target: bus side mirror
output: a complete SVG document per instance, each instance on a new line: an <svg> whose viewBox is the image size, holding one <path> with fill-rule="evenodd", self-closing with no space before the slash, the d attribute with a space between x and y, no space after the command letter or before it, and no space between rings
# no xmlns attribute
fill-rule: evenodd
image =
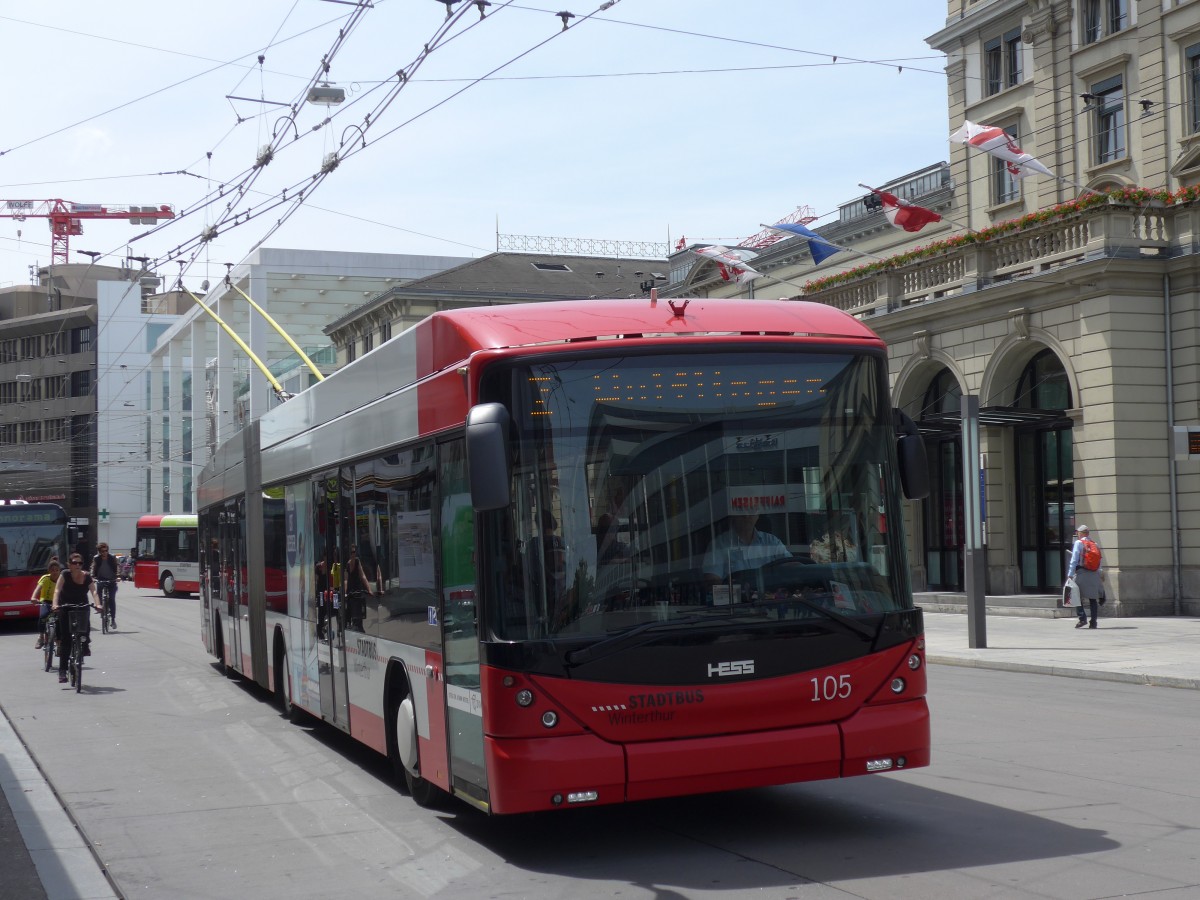
<svg viewBox="0 0 1200 900"><path fill-rule="evenodd" d="M897 439L897 455L901 485L904 496L908 499L925 499L930 491L927 454L924 443L914 422L907 414L900 410L894 410L896 422L896 429L899 435Z"/></svg>
<svg viewBox="0 0 1200 900"><path fill-rule="evenodd" d="M507 409L500 403L483 403L470 408L466 420L466 450L472 505L477 512L507 508L510 503L511 459L510 452L510 418Z"/></svg>

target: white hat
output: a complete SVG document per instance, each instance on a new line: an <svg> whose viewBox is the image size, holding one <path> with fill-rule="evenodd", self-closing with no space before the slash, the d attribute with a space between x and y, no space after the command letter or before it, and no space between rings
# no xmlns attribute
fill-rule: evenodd
<svg viewBox="0 0 1200 900"><path fill-rule="evenodd" d="M1076 532L1087 533L1090 531L1087 525L1078 525L1076 528Z"/></svg>

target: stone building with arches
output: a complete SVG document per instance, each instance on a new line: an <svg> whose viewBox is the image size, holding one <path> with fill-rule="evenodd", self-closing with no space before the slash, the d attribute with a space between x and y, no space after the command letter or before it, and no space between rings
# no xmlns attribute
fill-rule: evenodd
<svg viewBox="0 0 1200 900"><path fill-rule="evenodd" d="M952 593L963 591L963 465L959 398L966 393L979 398L988 595L1048 595L1060 590L1075 526L1086 522L1103 549L1109 615L1200 614L1200 439L1189 445L1188 432L1200 425L1200 1L1063 3L1039 0L949 1L947 22L928 42L948 55L948 133L964 120L1000 126L1058 176L1015 178L1002 161L960 144L949 144L950 159L882 186L945 217L916 236L896 230L861 197L842 204L836 223L813 226L823 238L848 250L815 265L804 239L792 238L760 248L752 267L762 275L750 284L725 283L713 263L685 250L671 257L668 293L683 296L773 296L832 304L867 322L889 345L893 400L917 421L929 451L933 489L928 500L909 503L906 525L916 589Z"/></svg>

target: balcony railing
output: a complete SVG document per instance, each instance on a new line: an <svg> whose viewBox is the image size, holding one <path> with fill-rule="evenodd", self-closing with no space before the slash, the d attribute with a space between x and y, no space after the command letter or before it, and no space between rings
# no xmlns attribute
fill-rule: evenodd
<svg viewBox="0 0 1200 900"><path fill-rule="evenodd" d="M1046 213L1042 221L1023 220L1020 226L994 228L977 235L958 236L920 250L901 253L882 264L873 264L824 281L813 281L803 299L827 304L862 318L973 292L987 286L1040 275L1063 267L1098 259L1160 257L1200 251L1200 210L1193 204L1164 205L1159 199L1136 203L1111 200L1064 214Z"/></svg>

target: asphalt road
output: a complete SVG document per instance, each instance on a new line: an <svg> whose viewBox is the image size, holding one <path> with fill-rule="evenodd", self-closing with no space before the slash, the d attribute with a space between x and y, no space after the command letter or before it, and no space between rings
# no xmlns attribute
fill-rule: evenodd
<svg viewBox="0 0 1200 900"><path fill-rule="evenodd" d="M0 628L0 706L126 898L536 898L872 898L1096 898L1145 894L1164 900L1200 897L1200 785L1193 773L1200 728L1193 691L934 665L929 673L935 749L932 767L906 773L535 816L489 819L466 806L424 811L391 786L386 762L327 727L286 723L258 688L221 677L202 649L196 600L163 598L122 586L118 634L97 635L83 694L65 690L38 666L31 632Z"/></svg>

